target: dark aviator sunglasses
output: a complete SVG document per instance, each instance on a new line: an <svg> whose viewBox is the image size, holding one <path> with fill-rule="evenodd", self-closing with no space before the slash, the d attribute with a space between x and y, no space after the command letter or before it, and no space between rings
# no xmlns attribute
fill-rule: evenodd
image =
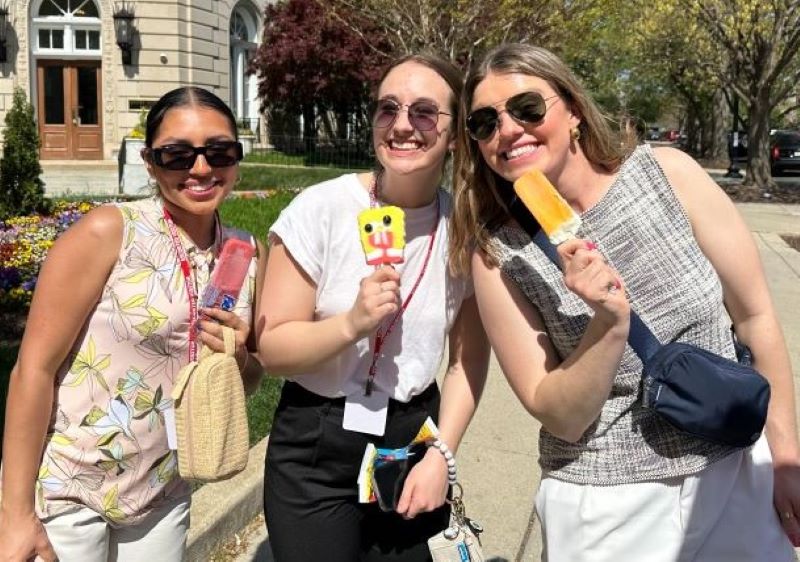
<svg viewBox="0 0 800 562"><path fill-rule="evenodd" d="M438 122L439 115L450 115L450 113L440 111L438 106L431 102L421 100L408 104L400 104L393 100L389 99L381 99L376 102L373 115L373 126L376 128L386 128L391 126L396 120L403 108L406 108L408 115L408 119L412 126L419 131L426 132L434 129Z"/></svg>
<svg viewBox="0 0 800 562"><path fill-rule="evenodd" d="M543 120L547 110L546 101L559 96L555 95L545 98L538 92L524 92L508 98L505 102L505 111L513 118L521 124L534 124ZM468 131L470 136L477 141L484 141L491 137L499 125L500 111L491 106L479 108L470 113L466 121Z"/></svg>
<svg viewBox="0 0 800 562"><path fill-rule="evenodd" d="M243 147L240 142L230 141L216 142L208 145L196 147L186 144L174 144L166 145L156 148L146 149L152 157L152 162L159 167L169 170L189 170L194 166L198 156L203 155L209 166L216 168L230 167L243 159Z"/></svg>

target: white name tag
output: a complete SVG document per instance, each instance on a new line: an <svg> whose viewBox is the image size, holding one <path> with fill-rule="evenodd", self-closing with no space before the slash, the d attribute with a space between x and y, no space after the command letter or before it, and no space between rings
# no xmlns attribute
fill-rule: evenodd
<svg viewBox="0 0 800 562"><path fill-rule="evenodd" d="M343 429L360 432L380 436L384 435L389 396L376 389L369 396L365 396L363 392L359 391L349 395L346 399L343 417Z"/></svg>
<svg viewBox="0 0 800 562"><path fill-rule="evenodd" d="M167 441L169 449L173 450L177 450L177 439L174 409L172 406L163 410L165 424L167 435Z"/></svg>

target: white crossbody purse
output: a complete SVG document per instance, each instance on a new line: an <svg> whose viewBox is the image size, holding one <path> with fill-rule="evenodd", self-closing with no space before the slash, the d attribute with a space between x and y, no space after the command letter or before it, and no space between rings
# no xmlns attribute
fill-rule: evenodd
<svg viewBox="0 0 800 562"><path fill-rule="evenodd" d="M480 524L466 516L463 501L463 490L460 484L456 483L453 487L453 499L448 501L452 504L451 525L447 528L433 536L427 541L433 562L484 562L485 558L481 546L479 536L483 529Z"/></svg>

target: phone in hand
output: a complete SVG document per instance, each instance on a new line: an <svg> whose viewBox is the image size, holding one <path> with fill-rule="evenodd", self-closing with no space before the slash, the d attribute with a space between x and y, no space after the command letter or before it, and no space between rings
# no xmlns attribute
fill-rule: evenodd
<svg viewBox="0 0 800 562"><path fill-rule="evenodd" d="M396 511L397 505L401 496L404 484L411 469L424 457L427 447L424 443L418 443L406 448L399 449L392 451L379 449L373 472L374 489L380 508L384 511Z"/></svg>

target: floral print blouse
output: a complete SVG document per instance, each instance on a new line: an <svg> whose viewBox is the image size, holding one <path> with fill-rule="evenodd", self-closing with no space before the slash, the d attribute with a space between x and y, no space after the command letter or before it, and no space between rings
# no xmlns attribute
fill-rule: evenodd
<svg viewBox="0 0 800 562"><path fill-rule="evenodd" d="M177 255L163 217L162 202L158 197L117 205L123 216L124 230L119 257L107 281L101 297L83 327L67 359L58 372L53 413L35 488L37 512L41 518L86 505L114 525L132 525L161 504L189 494L189 486L177 475L177 453L167 447L165 411L172 407L171 391L178 372L188 361L189 303ZM210 250L199 250L181 231L180 235L189 258L198 295L208 283L220 234ZM250 324L256 266L254 260L234 311ZM222 239L233 233L233 229L222 228Z"/></svg>

